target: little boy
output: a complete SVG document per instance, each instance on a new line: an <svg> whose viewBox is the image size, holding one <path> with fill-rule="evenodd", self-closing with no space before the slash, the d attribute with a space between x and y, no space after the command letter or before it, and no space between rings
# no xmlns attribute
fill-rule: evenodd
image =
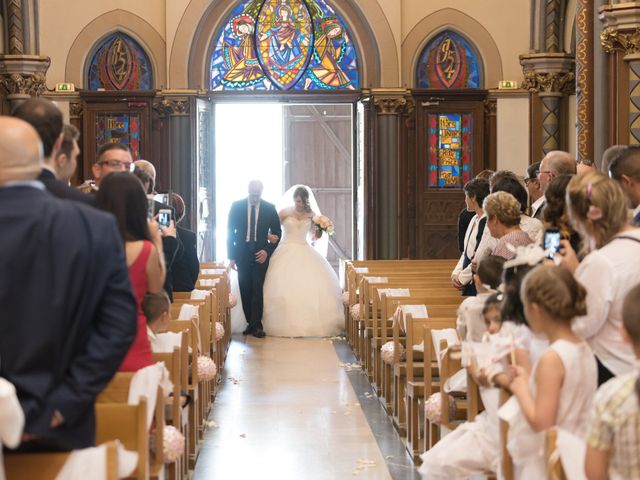
<svg viewBox="0 0 640 480"><path fill-rule="evenodd" d="M163 290L158 293L147 293L143 298L142 309L147 319L147 332L152 351L158 353L163 353L171 352L175 343L166 338L166 334L158 335L158 333L166 331L170 322L170 301L166 292Z"/></svg>
<svg viewBox="0 0 640 480"><path fill-rule="evenodd" d="M462 340L480 342L487 328L484 320L483 311L487 298L493 294L501 282L504 259L496 256L489 256L482 259L478 265L477 270L473 277L477 292L476 296L466 298L459 307L456 325L459 335Z"/></svg>

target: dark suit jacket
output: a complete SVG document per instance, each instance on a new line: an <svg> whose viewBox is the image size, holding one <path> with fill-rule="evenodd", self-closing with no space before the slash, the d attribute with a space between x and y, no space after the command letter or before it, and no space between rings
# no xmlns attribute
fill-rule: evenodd
<svg viewBox="0 0 640 480"><path fill-rule="evenodd" d="M73 188L61 181L57 180L54 174L50 171L46 169L42 169L37 179L43 183L48 191L54 196L59 198L68 199L76 201L96 207L96 199L94 195L90 195Z"/></svg>
<svg viewBox="0 0 640 480"><path fill-rule="evenodd" d="M116 372L137 333L137 311L129 280L122 242L114 219L111 215L75 202L57 199L47 192L28 186L0 188L0 319L0 375L15 385L26 419L25 431L52 440L64 448L85 448L95 443L94 399ZM49 424L55 409L64 416L64 424L52 430Z"/></svg>
<svg viewBox="0 0 640 480"><path fill-rule="evenodd" d="M197 254L197 238L195 233L187 229L181 227L177 227L177 235L182 245L182 248L174 260L172 268L173 286L173 291L185 292L189 292L195 288L200 266Z"/></svg>
<svg viewBox="0 0 640 480"><path fill-rule="evenodd" d="M458 247L460 252L463 253L464 251L464 241L467 229L470 223L471 219L475 216L475 212L470 212L464 207L459 214L458 219L457 233Z"/></svg>
<svg viewBox="0 0 640 480"><path fill-rule="evenodd" d="M227 250L229 259L234 260L238 263L242 261L245 254L245 249L247 233L247 219L248 199L245 199L234 202L230 210L228 224L228 229ZM272 234L281 237L281 230L280 221L274 205L261 199L256 232L256 252L260 250L264 249L270 257L277 245L268 243L267 235L270 228Z"/></svg>

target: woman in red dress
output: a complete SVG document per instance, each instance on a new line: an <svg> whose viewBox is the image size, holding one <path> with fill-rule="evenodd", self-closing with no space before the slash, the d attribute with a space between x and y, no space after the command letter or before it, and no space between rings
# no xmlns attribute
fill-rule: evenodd
<svg viewBox="0 0 640 480"><path fill-rule="evenodd" d="M155 220L148 220L148 202L140 180L128 172L110 173L102 182L97 197L98 207L113 214L116 218L121 236L125 244L126 256L132 290L136 300L138 309L137 324L138 329L136 337L118 371L133 372L153 364L151 348L147 337L146 320L141 307L143 297L147 292L156 293L162 291L166 273L161 239L163 235L175 236L175 229L172 221L169 228L160 228Z"/></svg>

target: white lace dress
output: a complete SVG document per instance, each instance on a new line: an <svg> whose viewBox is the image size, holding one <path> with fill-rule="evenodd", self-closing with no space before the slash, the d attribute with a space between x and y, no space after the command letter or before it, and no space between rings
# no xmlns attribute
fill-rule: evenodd
<svg viewBox="0 0 640 480"><path fill-rule="evenodd" d="M282 223L282 238L270 260L264 284L264 301L263 324L266 335L288 337L321 337L334 336L343 330L344 320L339 281L332 267L322 255L313 248L309 242L311 226L311 218L300 219L288 215Z"/></svg>

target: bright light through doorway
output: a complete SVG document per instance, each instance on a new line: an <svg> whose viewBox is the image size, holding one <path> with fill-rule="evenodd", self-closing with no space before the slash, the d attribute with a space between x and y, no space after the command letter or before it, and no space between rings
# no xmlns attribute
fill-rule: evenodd
<svg viewBox="0 0 640 480"><path fill-rule="evenodd" d="M278 104L223 103L215 105L215 110L216 206L217 227L216 232L216 259L220 261L228 258L226 250L227 220L231 203L247 196L247 184L252 179L261 179L265 186L263 198L273 202L279 200L283 191L283 163L282 106Z"/></svg>

